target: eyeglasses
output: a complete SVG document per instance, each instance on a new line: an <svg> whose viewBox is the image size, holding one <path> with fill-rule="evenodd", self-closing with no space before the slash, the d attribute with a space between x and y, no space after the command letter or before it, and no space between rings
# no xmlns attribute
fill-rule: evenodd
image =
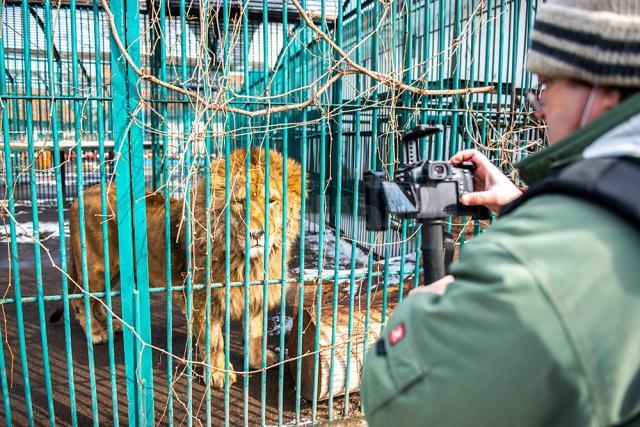
<svg viewBox="0 0 640 427"><path fill-rule="evenodd" d="M528 102L531 106L533 110L537 112L541 111L544 107L544 103L540 99L540 97L547 87L547 84L544 82L540 82L534 90L526 90L524 93L526 98Z"/></svg>

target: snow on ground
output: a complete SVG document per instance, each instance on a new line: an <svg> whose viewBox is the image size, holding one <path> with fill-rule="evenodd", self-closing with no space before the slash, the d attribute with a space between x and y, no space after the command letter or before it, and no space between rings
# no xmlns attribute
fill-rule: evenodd
<svg viewBox="0 0 640 427"><path fill-rule="evenodd" d="M34 232L33 223L30 219L29 222L20 221L16 226L16 243L32 243L34 238ZM46 241L52 238L59 238L59 225L57 222L43 221L39 223L38 229L39 233L39 240L42 242ZM6 243L10 241L10 227L8 221L3 224L0 223L0 243ZM64 224L65 231L65 235L69 236L69 224L66 220Z"/></svg>
<svg viewBox="0 0 640 427"><path fill-rule="evenodd" d="M307 221L305 235L305 269L310 269L317 268L318 264L318 255L320 247L320 242L321 232L311 230L319 230L320 228L317 224L311 221ZM336 268L335 252L336 236L335 230L328 226L325 226L323 232L323 266L329 269ZM337 264L339 269L350 269L351 263L352 242L341 236L339 243L339 256ZM355 261L356 268L366 265L369 256L360 248L356 246L355 255Z"/></svg>
<svg viewBox="0 0 640 427"><path fill-rule="evenodd" d="M267 332L268 336L274 336L280 334L281 323L280 318L280 313L271 316L269 324L273 325ZM285 315L284 320L284 327L285 335L289 333L293 326L293 317Z"/></svg>
<svg viewBox="0 0 640 427"><path fill-rule="evenodd" d="M351 241L341 236L339 243L339 256L337 264L335 260L335 253L336 235L334 230L326 225L323 230L324 237L323 248L323 268L321 272L318 271L318 261L320 232L316 231L321 228L313 221L307 221L304 246L305 250L304 277L312 280L321 277L331 281L335 276L336 270L341 281L347 280L351 274L351 256L352 246ZM357 276L362 276L368 272L368 253L356 246L355 257L355 267L353 273ZM399 273L401 265L401 256L389 258L388 267L389 275L388 284L399 284ZM404 255L404 280L415 272L415 253ZM374 260L373 271L381 274L384 266L384 260ZM290 271L295 275L299 275L300 270L299 264Z"/></svg>
<svg viewBox="0 0 640 427"><path fill-rule="evenodd" d="M404 256L404 273L406 277L408 274L412 274L415 270L416 253L411 253ZM391 272L398 272L399 273L401 265L402 257L398 256L389 259L388 270ZM384 264L384 259L378 262Z"/></svg>
<svg viewBox="0 0 640 427"><path fill-rule="evenodd" d="M281 319L279 313L270 317L268 324L272 326L267 330L267 336L274 336L279 337L281 328ZM289 334L293 326L293 317L285 314L284 321L284 330L285 336ZM284 357L287 358L288 356L288 347L285 346L284 351ZM278 345L275 349L276 353L280 354L280 348Z"/></svg>

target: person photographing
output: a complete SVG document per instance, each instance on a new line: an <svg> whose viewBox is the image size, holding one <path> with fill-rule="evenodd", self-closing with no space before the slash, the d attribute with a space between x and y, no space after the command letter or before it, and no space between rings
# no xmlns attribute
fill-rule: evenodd
<svg viewBox="0 0 640 427"><path fill-rule="evenodd" d="M537 75L543 89L537 98L529 96L537 118L545 123L549 147L518 164L519 175L529 186L523 193L479 151L465 150L452 157L453 162L470 161L475 164L474 191L461 199L462 204L486 206L501 215L493 227L467 244L458 262L451 265L451 275L436 284L437 292L418 292L403 300L388 321L378 341L368 350L362 376L361 395L367 420L371 426L485 426L569 426L640 425L640 193L640 2L633 0L549 0L539 5L526 67Z"/></svg>

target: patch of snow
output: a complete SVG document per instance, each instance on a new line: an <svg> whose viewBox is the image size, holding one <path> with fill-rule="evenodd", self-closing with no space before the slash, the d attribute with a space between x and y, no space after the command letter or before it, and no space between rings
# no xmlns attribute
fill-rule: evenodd
<svg viewBox="0 0 640 427"><path fill-rule="evenodd" d="M304 276L305 280L311 281L320 277L326 280L333 280L337 271L340 282L344 284L346 281L346 286L343 290L348 291L348 281L351 274L351 241L341 236L338 243L339 251L338 263L335 262L336 233L329 225L323 229L315 222L307 220L304 247L305 251ZM402 260L399 255L388 260L388 285L397 285L400 281L400 269ZM361 277L368 272L368 253L356 246L354 274ZM416 253L408 253L404 257L403 281L414 275L415 269ZM373 260L372 271L380 277L373 280L374 285L383 282L382 277L385 263L385 259ZM323 270L318 271L320 229L324 233L323 256ZM290 271L296 277L301 273L299 265Z"/></svg>
<svg viewBox="0 0 640 427"><path fill-rule="evenodd" d="M405 254L404 261L404 270L405 275L408 273L412 273L415 269L415 265L416 255L415 253ZM399 275L401 264L402 260L400 256L395 257L391 258L390 257L388 265L388 270L393 272L397 271ZM384 260L380 260L379 263L384 264Z"/></svg>
<svg viewBox="0 0 640 427"><path fill-rule="evenodd" d="M304 268L304 278L315 279L319 276L324 278L327 280L332 280L335 276L336 270L330 269L323 269L320 276L318 273L318 269ZM338 272L339 277L343 279L348 278L351 274L351 269L339 269ZM354 274L367 274L367 268L354 268ZM295 268L291 270L295 275L299 275L299 268Z"/></svg>
<svg viewBox="0 0 640 427"><path fill-rule="evenodd" d="M267 332L268 336L275 336L280 334L281 324L280 318L280 314L276 314L270 318L270 320L273 326ZM293 317L285 315L284 322L284 328L285 334L288 334L291 330L293 326Z"/></svg>
<svg viewBox="0 0 640 427"><path fill-rule="evenodd" d="M352 242L342 236L341 235L338 244L338 258L336 263L336 235L335 230L328 226L322 228L312 221L307 221L304 244L305 250L305 267L310 267L309 271L319 264L319 255L321 231L323 238L323 250L322 252L323 266L350 270L351 262ZM356 267L361 267L367 263L368 255L360 248L356 246L355 251L355 263Z"/></svg>
<svg viewBox="0 0 640 427"><path fill-rule="evenodd" d="M399 284L400 280L400 270L402 258L398 256L389 259L387 270L389 273L388 280L388 284L393 285ZM415 265L415 253L405 255L404 259L403 280L405 280L409 277L414 275L415 270L416 266ZM384 267L384 259L377 262L382 267ZM382 283L382 280L379 282ZM380 273L382 274L382 270Z"/></svg>
<svg viewBox="0 0 640 427"><path fill-rule="evenodd" d="M34 240L34 235L33 222L20 222L20 224L16 224L16 243L32 243ZM44 221L39 223L38 232L39 230L39 240L42 242L54 238L59 238L59 224L55 222ZM5 243L10 241L11 237L9 223L0 224L0 242ZM64 222L65 236L69 236L69 225L68 220Z"/></svg>

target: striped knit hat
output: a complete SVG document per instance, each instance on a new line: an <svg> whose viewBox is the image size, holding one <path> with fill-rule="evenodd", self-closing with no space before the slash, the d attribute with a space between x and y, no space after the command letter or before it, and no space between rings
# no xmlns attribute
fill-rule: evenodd
<svg viewBox="0 0 640 427"><path fill-rule="evenodd" d="M594 84L618 87L631 87L640 88L640 0L549 0L539 6L532 36L532 46L528 53L527 67L530 71L550 77L563 77L588 82Z"/></svg>

